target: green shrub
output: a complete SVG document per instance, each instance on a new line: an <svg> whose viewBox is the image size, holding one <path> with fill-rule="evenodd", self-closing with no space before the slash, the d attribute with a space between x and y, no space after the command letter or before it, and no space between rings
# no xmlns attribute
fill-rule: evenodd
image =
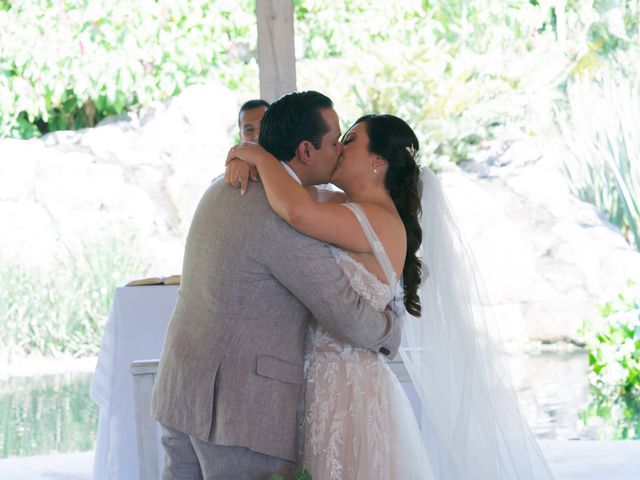
<svg viewBox="0 0 640 480"><path fill-rule="evenodd" d="M630 64L620 52L638 51L638 0L603 2L567 2L564 8L544 2L507 0L433 1L295 0L299 89L319 89L332 96L347 123L364 112L383 111L403 116L417 131L424 145L423 151L432 162L465 160L496 125L515 123L528 133L541 128L538 121L548 116L547 97L570 72L570 64L579 72L594 67L600 57L620 58L615 65L633 72L638 60ZM14 0L0 2L0 114L0 135L27 138L52 130L92 126L103 117L179 93L187 85L213 77L251 97L257 96L256 23L253 0L98 1L70 0L63 2Z"/></svg>
<svg viewBox="0 0 640 480"><path fill-rule="evenodd" d="M628 288L614 300L606 303L600 310L600 319L596 322L585 322L582 332L585 339L589 355L591 392L593 397L591 404L580 414L585 424L591 417L600 417L606 421L602 437L613 439L640 439L640 285L629 281Z"/></svg>
<svg viewBox="0 0 640 480"><path fill-rule="evenodd" d="M295 473L295 480L312 480L312 476L310 474L306 469L302 468L298 468ZM284 480L283 476L278 474L274 474L268 479L271 480Z"/></svg>
<svg viewBox="0 0 640 480"><path fill-rule="evenodd" d="M46 0L17 0L0 4L0 30L2 34L0 45L0 135L27 138L49 131L90 127L106 116L121 113L131 106L143 105L175 95L190 84L214 76L231 87L251 83L251 74L256 72L255 63L251 65L251 49L255 42L255 18L252 1L218 0L214 2L207 0L140 1L118 0L102 1L68 0L61 2Z"/></svg>
<svg viewBox="0 0 640 480"><path fill-rule="evenodd" d="M304 59L298 61L299 87L330 92L347 126L364 112L391 113L402 117L413 127L421 141L422 156L435 167L449 161L467 160L484 139L491 138L494 127L510 123L523 124L530 110L529 98L549 86L540 84L532 75L545 64L552 45L551 34L539 31L547 16L539 7L519 2L491 2L406 2L398 0L387 2L367 2L363 0L341 0L338 6L318 0L305 0L297 10L297 30ZM559 71L566 64L554 65L548 68Z"/></svg>
<svg viewBox="0 0 640 480"><path fill-rule="evenodd" d="M77 249L69 250L59 256L53 267L45 270L32 268L4 259L0 265L0 349L13 353L37 353L50 356L96 354L100 346L103 330L109 311L115 288L131 278L144 276L148 273L149 265L134 237L125 234L83 243Z"/></svg>
<svg viewBox="0 0 640 480"><path fill-rule="evenodd" d="M553 102L562 96L564 83L578 74L610 69L635 77L640 69L640 36L638 30L640 3L636 0L616 0L609 2L567 2L563 4L533 1L475 0L454 3L446 0L372 2L364 0L339 0L329 3L319 0L297 0L296 5L296 32L299 40L298 81L300 87L330 92L347 126L364 112L392 113L402 117L415 129L421 141L423 157L435 167L450 160L458 162L469 158L498 127L505 125L531 135L542 135L556 129L551 116Z"/></svg>
<svg viewBox="0 0 640 480"><path fill-rule="evenodd" d="M606 76L598 81L585 78L574 80L567 86L568 108L567 115L557 110L556 115L570 154L564 161L565 170L576 195L605 212L613 223L621 227L629 242L640 248L640 81L631 79L617 79Z"/></svg>

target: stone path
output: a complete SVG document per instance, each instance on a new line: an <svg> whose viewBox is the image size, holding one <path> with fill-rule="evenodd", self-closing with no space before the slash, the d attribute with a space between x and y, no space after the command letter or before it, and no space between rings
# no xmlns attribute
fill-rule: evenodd
<svg viewBox="0 0 640 480"><path fill-rule="evenodd" d="M541 446L551 465L557 480L640 480L640 441L548 441L541 441ZM91 480L93 452L83 452L3 459L0 460L0 479L5 480Z"/></svg>

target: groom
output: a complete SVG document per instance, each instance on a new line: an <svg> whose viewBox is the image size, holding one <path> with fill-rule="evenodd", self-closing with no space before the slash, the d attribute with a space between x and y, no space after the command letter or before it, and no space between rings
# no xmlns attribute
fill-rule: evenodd
<svg viewBox="0 0 640 480"><path fill-rule="evenodd" d="M394 357L400 341L399 322L390 312L379 313L351 289L348 279L338 267L327 245L298 233L272 212L260 183L253 185L243 197L220 178L207 189L197 207L186 243L182 277L177 303L168 329L152 401L153 415L163 426L162 442L165 450L164 479L267 479L276 472L292 478L297 458L297 412L302 393L304 336L307 323L313 316L321 325L354 345ZM318 92L290 93L272 104L262 120L260 144L283 161L290 174L304 185L327 183L341 153L339 121L331 100Z"/></svg>

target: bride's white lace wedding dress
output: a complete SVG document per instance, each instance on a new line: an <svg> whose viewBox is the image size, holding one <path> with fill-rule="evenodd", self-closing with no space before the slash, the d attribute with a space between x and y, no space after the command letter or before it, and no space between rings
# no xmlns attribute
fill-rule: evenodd
<svg viewBox="0 0 640 480"><path fill-rule="evenodd" d="M381 355L354 347L335 337L319 326L309 326L311 347L307 352L305 367L307 379L303 439L303 463L315 480L368 480L435 479L410 402L398 380ZM368 221L362 209L356 204L343 204L352 211L361 224L375 256L390 282L385 284L344 251L331 247L336 261L349 278L354 291L381 311L392 301L396 290L397 280L387 254Z"/></svg>

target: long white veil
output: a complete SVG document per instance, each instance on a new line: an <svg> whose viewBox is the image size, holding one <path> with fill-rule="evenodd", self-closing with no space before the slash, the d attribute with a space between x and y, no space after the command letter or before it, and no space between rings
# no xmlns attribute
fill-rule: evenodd
<svg viewBox="0 0 640 480"><path fill-rule="evenodd" d="M420 292L422 315L419 319L406 314L403 330L403 344L400 352L420 399L422 431L430 461L438 480L541 480L554 478L542 453L520 410L505 361L497 350L487 327L486 314L473 259L457 226L437 176L427 168L422 168L422 227L423 231L422 256L423 271Z"/></svg>

